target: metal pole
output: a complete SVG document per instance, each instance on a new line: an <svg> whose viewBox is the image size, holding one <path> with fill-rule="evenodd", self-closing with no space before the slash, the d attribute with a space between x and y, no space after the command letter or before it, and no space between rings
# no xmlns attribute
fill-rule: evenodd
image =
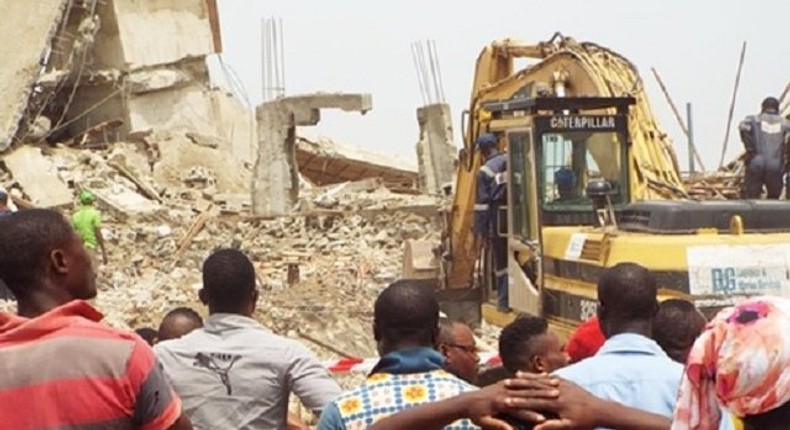
<svg viewBox="0 0 790 430"><path fill-rule="evenodd" d="M665 97L683 133L688 137L689 131L673 101L663 81L655 68L650 68ZM694 145L692 143L691 149L702 171L706 170L701 156Z"/></svg>
<svg viewBox="0 0 790 430"><path fill-rule="evenodd" d="M734 86L733 90L731 103L730 105L724 142L720 159L719 168L723 167L725 157L728 143L731 126L733 118L735 104L741 76L742 68L744 62L746 49L746 41L744 41L742 47Z"/></svg>
<svg viewBox="0 0 790 430"><path fill-rule="evenodd" d="M266 18L261 18L261 100L265 102L266 100L266 67L267 63L266 58Z"/></svg>
<svg viewBox="0 0 790 430"><path fill-rule="evenodd" d="M695 172L695 164L693 154L695 146L694 145L693 127L692 114L692 106L690 102L686 104L687 118L686 124L687 124L688 153L689 173L693 175Z"/></svg>
<svg viewBox="0 0 790 430"><path fill-rule="evenodd" d="M286 76L284 48L284 36L283 29L282 20L280 17L279 21L280 33L280 48L279 46L280 54L281 74L282 78L281 85L281 96L285 96L286 88Z"/></svg>

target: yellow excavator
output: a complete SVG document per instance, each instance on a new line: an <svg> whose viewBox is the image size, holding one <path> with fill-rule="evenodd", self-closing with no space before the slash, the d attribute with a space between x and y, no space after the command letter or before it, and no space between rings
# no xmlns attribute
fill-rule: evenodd
<svg viewBox="0 0 790 430"><path fill-rule="evenodd" d="M685 192L671 140L658 127L636 68L627 59L597 44L580 42L558 34L547 41L532 45L508 38L488 45L477 59L469 110L465 114L464 148L460 152L452 202L443 210L443 230L440 243L414 242L407 244L404 278L420 278L437 288L442 308L449 316L477 323L482 317L498 325L506 324L520 312L545 316L555 330L565 335L597 311L596 281L604 270L621 262L636 262L652 270L659 280L661 297L682 297L693 301L708 315L744 296L761 294L790 295L790 203L775 201L692 201ZM482 161L474 146L478 135L493 132L499 139L499 149L507 154L507 204L501 215L507 219L507 229L497 233L507 238L509 300L512 312L502 313L494 305L493 272L490 255L480 253L472 232L476 179ZM514 63L521 58L534 59L533 64L515 72ZM558 171L574 179L559 187Z"/></svg>

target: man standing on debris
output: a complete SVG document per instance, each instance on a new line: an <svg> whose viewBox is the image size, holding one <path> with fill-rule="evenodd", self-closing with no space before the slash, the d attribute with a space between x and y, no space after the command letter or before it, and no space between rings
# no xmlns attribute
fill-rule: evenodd
<svg viewBox="0 0 790 430"><path fill-rule="evenodd" d="M439 308L437 298L432 290L407 280L401 280L387 287L378 297L374 306L373 332L381 358L361 387L344 394L326 406L319 423L318 430L340 430L366 428L385 416L413 407L475 390L473 386L443 370L444 358L433 348L438 334L438 320ZM446 428L451 429L468 429L477 428L467 420L461 420Z"/></svg>
<svg viewBox="0 0 790 430"><path fill-rule="evenodd" d="M111 428L158 430L187 430L192 428L187 418L182 414L180 401L168 383L150 347L134 333L118 330L101 323L102 314L87 302L96 295L95 275L89 254L67 220L55 211L32 208L0 219L0 275L17 299L17 314L0 313L0 360L3 370L0 374L0 419L1 427L10 429Z"/></svg>
<svg viewBox="0 0 790 430"><path fill-rule="evenodd" d="M474 208L475 214L473 230L478 244L488 247L493 256L493 261L498 301L498 310L504 312L509 311L507 267L507 239L498 234L500 228L506 229L506 222L500 219L501 213L500 208L506 205L506 183L505 178L507 161L507 157L504 153L500 153L497 148L498 140L494 134L484 133L477 139L477 145L484 162L477 175L476 195Z"/></svg>
<svg viewBox="0 0 790 430"><path fill-rule="evenodd" d="M87 190L82 190L79 197L82 206L73 216L72 220L74 228L82 239L85 245L91 252L95 253L98 247L102 254L102 262L107 265L108 259L103 237L101 231L101 212L94 207L95 198L94 194Z"/></svg>
<svg viewBox="0 0 790 430"><path fill-rule="evenodd" d="M319 415L326 404L341 393L340 388L310 350L299 342L275 335L252 318L259 296L254 268L247 256L237 249L222 249L213 253L203 264L203 287L199 293L199 299L209 307L209 316L203 326L179 338L158 343L155 348L167 375L182 398L185 410L197 429L285 429L289 396L292 390L306 406Z"/></svg>
<svg viewBox="0 0 790 430"><path fill-rule="evenodd" d="M744 191L745 199L759 199L764 185L767 192L767 199L778 199L782 191L782 184L784 176L790 171L790 157L788 157L788 145L790 145L790 123L779 114L779 102L776 98L768 97L762 103L760 114L749 116L740 124L740 136L746 151L746 169Z"/></svg>

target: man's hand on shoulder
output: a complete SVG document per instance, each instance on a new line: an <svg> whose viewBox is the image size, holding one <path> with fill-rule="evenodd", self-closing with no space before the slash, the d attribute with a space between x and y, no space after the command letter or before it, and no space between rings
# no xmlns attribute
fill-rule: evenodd
<svg viewBox="0 0 790 430"><path fill-rule="evenodd" d="M515 378L511 378L473 392L464 395L469 397L466 401L466 416L478 426L488 429L511 429L510 425L502 418L503 413L509 415L516 419L531 423L540 423L546 421L546 417L540 412L557 399L560 394L557 388L560 381L545 374L530 374L524 373Z"/></svg>

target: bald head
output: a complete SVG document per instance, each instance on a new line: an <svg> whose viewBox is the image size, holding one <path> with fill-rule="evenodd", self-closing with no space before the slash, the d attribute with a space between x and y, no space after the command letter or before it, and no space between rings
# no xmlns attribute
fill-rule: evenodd
<svg viewBox="0 0 790 430"><path fill-rule="evenodd" d="M157 337L159 342L167 340L179 338L203 326L202 318L192 309L184 307L180 307L172 310L165 316L160 324Z"/></svg>

